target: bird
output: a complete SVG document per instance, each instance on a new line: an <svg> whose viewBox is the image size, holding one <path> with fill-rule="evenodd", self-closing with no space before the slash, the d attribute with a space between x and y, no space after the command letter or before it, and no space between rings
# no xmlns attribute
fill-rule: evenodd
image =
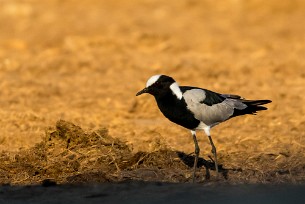
<svg viewBox="0 0 305 204"><path fill-rule="evenodd" d="M244 115L251 114L255 115L258 111L267 110L267 108L263 105L273 102L270 100L247 100L238 95L228 94L221 94L207 89L190 86L181 86L170 76L159 74L150 77L146 83L146 87L137 93L136 96L146 93L154 96L156 102L160 110L167 119L191 131L195 147L194 155L195 154L193 169L192 180L194 183L200 150L197 139L196 131L203 130L208 137L212 149L211 151L213 155L216 173L217 178L219 173L217 158L217 152L209 130L217 125L234 117Z"/></svg>

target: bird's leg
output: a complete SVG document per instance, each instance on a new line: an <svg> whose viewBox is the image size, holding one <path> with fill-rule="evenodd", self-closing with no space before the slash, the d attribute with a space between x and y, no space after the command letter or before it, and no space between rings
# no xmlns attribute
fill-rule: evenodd
<svg viewBox="0 0 305 204"><path fill-rule="evenodd" d="M193 169L193 178L192 180L194 184L195 180L195 174L197 169L198 159L200 151L200 150L197 140L196 136L196 132L195 131L191 131L193 138L195 146L195 157Z"/></svg>
<svg viewBox="0 0 305 204"><path fill-rule="evenodd" d="M210 143L212 147L212 151L214 158L215 167L217 178L218 176L218 168L217 155L216 148L211 137L210 130L210 126L206 126L204 129L205 132L209 139Z"/></svg>
<svg viewBox="0 0 305 204"><path fill-rule="evenodd" d="M217 153L216 148L210 135L208 137L211 145L212 147L212 154L213 152L215 166L217 178L218 176L218 166L217 157Z"/></svg>

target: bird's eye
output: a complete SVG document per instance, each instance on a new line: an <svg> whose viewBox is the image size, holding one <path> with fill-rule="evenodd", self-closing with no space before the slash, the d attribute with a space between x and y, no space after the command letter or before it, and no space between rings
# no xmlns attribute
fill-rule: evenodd
<svg viewBox="0 0 305 204"><path fill-rule="evenodd" d="M160 82L156 82L155 85L156 87L161 88L163 87L161 83Z"/></svg>

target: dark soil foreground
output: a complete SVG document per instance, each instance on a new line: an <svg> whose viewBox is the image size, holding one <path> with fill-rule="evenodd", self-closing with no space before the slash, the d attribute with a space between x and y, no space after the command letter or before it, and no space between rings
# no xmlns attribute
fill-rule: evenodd
<svg viewBox="0 0 305 204"><path fill-rule="evenodd" d="M114 184L80 185L66 185L46 187L36 186L9 187L7 186L0 188L0 202L3 204L14 204L29 203L33 204L48 203L71 203L76 204L99 203L129 203L131 204L144 203L148 204L153 203L181 204L190 203L217 203L254 204L258 203L263 204L268 204L272 203L279 204L289 203L294 204L301 204L305 203L305 185L240 185L188 184L175 184L165 183L143 182L125 182Z"/></svg>

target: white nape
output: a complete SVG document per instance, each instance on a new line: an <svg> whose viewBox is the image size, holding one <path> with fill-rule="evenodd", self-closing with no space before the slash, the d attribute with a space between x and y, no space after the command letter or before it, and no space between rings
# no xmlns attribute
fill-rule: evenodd
<svg viewBox="0 0 305 204"><path fill-rule="evenodd" d="M176 95L176 96L180 101L182 99L183 95L179 87L178 83L174 82L174 83L170 85L170 89L171 89L174 95Z"/></svg>

